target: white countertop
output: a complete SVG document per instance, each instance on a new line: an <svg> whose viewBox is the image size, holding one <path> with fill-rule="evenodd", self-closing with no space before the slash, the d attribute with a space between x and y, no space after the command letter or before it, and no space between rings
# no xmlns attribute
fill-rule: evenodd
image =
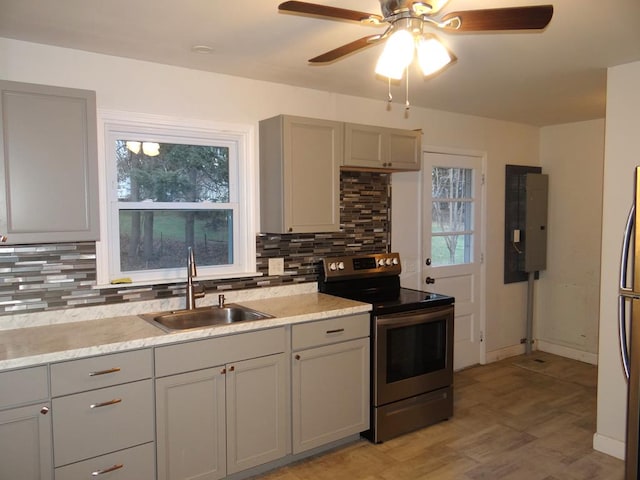
<svg viewBox="0 0 640 480"><path fill-rule="evenodd" d="M262 329L371 311L372 305L314 292L233 302L272 315L274 318L168 333L135 315L127 315L9 329L0 330L0 370L31 366L46 363L146 347Z"/></svg>

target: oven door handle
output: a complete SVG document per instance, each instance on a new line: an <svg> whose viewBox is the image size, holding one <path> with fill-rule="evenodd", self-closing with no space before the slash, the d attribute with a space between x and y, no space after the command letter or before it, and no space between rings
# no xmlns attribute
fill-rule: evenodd
<svg viewBox="0 0 640 480"><path fill-rule="evenodd" d="M395 314L384 315L376 317L376 326L385 327L391 326L395 327L408 326L422 323L426 323L443 319L443 316L449 317L453 315L453 307L450 306L439 308L437 307Z"/></svg>

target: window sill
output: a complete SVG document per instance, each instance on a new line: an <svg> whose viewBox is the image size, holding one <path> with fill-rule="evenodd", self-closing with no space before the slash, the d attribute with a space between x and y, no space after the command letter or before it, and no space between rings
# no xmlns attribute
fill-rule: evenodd
<svg viewBox="0 0 640 480"><path fill-rule="evenodd" d="M185 278L175 278L173 279L163 279L144 281L129 282L102 284L94 285L91 289L118 289L132 287L141 287L171 284L182 283L186 283L187 279ZM259 272L248 272L229 275L218 275L200 276L194 277L194 282L213 280L230 280L244 278L260 277L264 275Z"/></svg>

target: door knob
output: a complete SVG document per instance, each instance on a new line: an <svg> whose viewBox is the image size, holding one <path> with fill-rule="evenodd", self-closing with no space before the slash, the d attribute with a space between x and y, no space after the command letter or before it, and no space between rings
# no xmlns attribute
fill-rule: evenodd
<svg viewBox="0 0 640 480"><path fill-rule="evenodd" d="M427 277L425 281L426 281L426 284L433 284L435 283L435 279L431 277Z"/></svg>

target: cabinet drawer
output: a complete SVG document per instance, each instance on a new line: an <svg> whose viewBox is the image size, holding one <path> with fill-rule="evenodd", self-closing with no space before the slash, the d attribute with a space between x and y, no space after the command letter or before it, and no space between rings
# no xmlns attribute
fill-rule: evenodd
<svg viewBox="0 0 640 480"><path fill-rule="evenodd" d="M61 466L89 458L148 442L153 440L153 399L152 379L141 381L53 399L52 404L54 443L54 466Z"/></svg>
<svg viewBox="0 0 640 480"><path fill-rule="evenodd" d="M21 405L48 399L48 382L46 366L35 367L17 370L0 373L0 409L12 406Z"/></svg>
<svg viewBox="0 0 640 480"><path fill-rule="evenodd" d="M80 359L51 365L51 389L53 397L75 393L149 378L152 376L152 354L150 349L147 349Z"/></svg>
<svg viewBox="0 0 640 480"><path fill-rule="evenodd" d="M334 318L313 322L295 325L292 328L292 346L293 350L297 350L305 348L350 340L363 337L368 337L370 334L370 318L369 314L360 314L356 315Z"/></svg>
<svg viewBox="0 0 640 480"><path fill-rule="evenodd" d="M65 466L55 470L55 480L84 480L95 477L99 478L103 477L109 480L153 480L155 476L155 470L154 443L148 443L136 447Z"/></svg>
<svg viewBox="0 0 640 480"><path fill-rule="evenodd" d="M241 360L285 352L285 332L284 327L202 340L187 343L156 348L155 353L156 378L164 376L207 368Z"/></svg>

